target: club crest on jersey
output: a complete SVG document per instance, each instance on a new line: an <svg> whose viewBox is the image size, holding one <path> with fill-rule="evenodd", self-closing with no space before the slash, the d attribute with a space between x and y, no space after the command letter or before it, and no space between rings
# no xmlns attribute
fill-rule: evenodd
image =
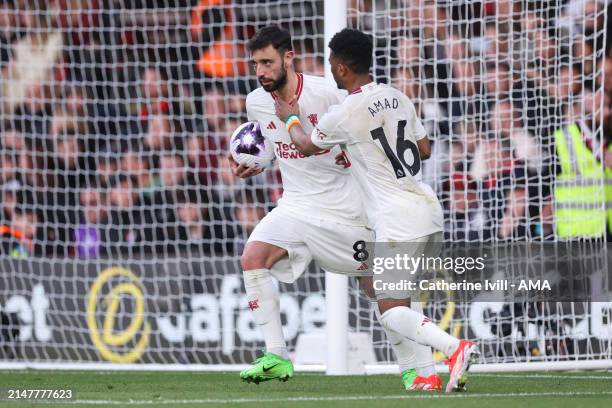
<svg viewBox="0 0 612 408"><path fill-rule="evenodd" d="M258 299L251 301L248 302L248 307L249 307L251 311L255 311L254 310L259 308L258 301Z"/></svg>
<svg viewBox="0 0 612 408"><path fill-rule="evenodd" d="M310 122L311 123L313 127L317 125L318 121L318 117L316 113L312 113L314 114L309 114L307 117Z"/></svg>

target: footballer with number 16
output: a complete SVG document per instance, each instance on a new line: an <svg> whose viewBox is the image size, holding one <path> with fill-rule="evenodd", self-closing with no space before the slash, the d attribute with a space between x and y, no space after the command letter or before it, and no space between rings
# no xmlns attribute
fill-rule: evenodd
<svg viewBox="0 0 612 408"><path fill-rule="evenodd" d="M278 206L262 219L250 236L241 258L245 287L250 308L265 340L266 353L239 375L244 381L257 383L273 379L286 380L293 376L293 366L289 358L282 330L279 305L279 294L271 276L288 283L295 282L313 258L326 271L358 276L362 287L372 297L371 279L366 267L354 258L353 244L357 241L370 241L374 239L373 231L366 226L362 203L354 193L357 187L346 166L337 164L340 148L321 149L314 155L303 155L294 146L284 124L275 115L274 100L293 101L309 121L303 125L308 130L314 129L319 117L331 106L342 102L347 94L323 78L296 73L293 67L294 54L289 33L279 27L269 26L261 29L250 40L248 46L257 78L262 86L249 94L246 101L248 120L259 122L263 136L274 146L282 177L284 192ZM385 330L398 359L405 389L440 390L441 384L439 376L435 373L431 348L416 343L388 330ZM261 171L236 162L228 155L234 174L240 177L249 177Z"/></svg>
<svg viewBox="0 0 612 408"><path fill-rule="evenodd" d="M389 86L372 82L369 72L372 64L372 39L358 30L344 29L335 35L329 43L331 71L339 88L347 90L349 94L341 104L333 107L321 118L313 131L308 134L303 128L298 105L278 99L275 103L277 116L286 123L292 140L300 152L308 156L339 145L347 152L352 165L352 173L362 193L369 223L374 227L377 243L392 242L412 243L412 248L436 248L442 242L443 218L441 206L434 192L421 179L419 151L428 144L425 131L411 101L404 94ZM467 340L460 340L448 334L421 313L411 308L409 292L388 290L374 286L381 316L379 320L385 329L399 334L420 344L436 348L449 357L450 378L446 388L447 392L455 390L479 352L476 344ZM393 280L399 282L404 272L395 270Z"/></svg>

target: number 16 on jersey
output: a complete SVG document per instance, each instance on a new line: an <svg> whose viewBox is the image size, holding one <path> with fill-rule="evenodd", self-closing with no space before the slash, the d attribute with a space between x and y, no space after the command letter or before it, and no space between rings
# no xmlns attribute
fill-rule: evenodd
<svg viewBox="0 0 612 408"><path fill-rule="evenodd" d="M406 176L406 170L410 175L415 176L420 170L420 157L418 147L411 140L404 139L405 129L407 122L406 120L400 120L397 124L397 134L395 142L395 151L391 146L382 126L370 131L373 140L379 141L386 155L390 161L395 174L398 179ZM408 149L411 151L413 158L412 164L408 164L405 159L405 153Z"/></svg>

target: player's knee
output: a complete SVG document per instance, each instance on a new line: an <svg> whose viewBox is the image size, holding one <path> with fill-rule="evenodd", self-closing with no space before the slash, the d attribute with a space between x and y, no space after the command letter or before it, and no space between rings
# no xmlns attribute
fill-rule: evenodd
<svg viewBox="0 0 612 408"><path fill-rule="evenodd" d="M266 262L267 262L268 255L265 251L259 250L255 247L251 245L247 245L240 259L242 269L246 271L250 270L267 268Z"/></svg>
<svg viewBox="0 0 612 408"><path fill-rule="evenodd" d="M265 259L260 256L252 251L245 251L242 255L240 259L241 266L243 270L247 271L249 270L265 268Z"/></svg>
<svg viewBox="0 0 612 408"><path fill-rule="evenodd" d="M379 299L377 303L378 303L379 308L381 316L387 311L396 307L410 307L410 299L398 299L386 298L384 299Z"/></svg>

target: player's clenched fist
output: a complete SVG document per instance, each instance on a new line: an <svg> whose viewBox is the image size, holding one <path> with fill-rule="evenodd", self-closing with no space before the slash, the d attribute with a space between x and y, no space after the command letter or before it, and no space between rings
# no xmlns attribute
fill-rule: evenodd
<svg viewBox="0 0 612 408"><path fill-rule="evenodd" d="M254 176L263 172L263 168L250 167L244 164L239 164L235 161L230 152L227 155L227 159L229 162L232 173L236 176L240 178L248 178Z"/></svg>

